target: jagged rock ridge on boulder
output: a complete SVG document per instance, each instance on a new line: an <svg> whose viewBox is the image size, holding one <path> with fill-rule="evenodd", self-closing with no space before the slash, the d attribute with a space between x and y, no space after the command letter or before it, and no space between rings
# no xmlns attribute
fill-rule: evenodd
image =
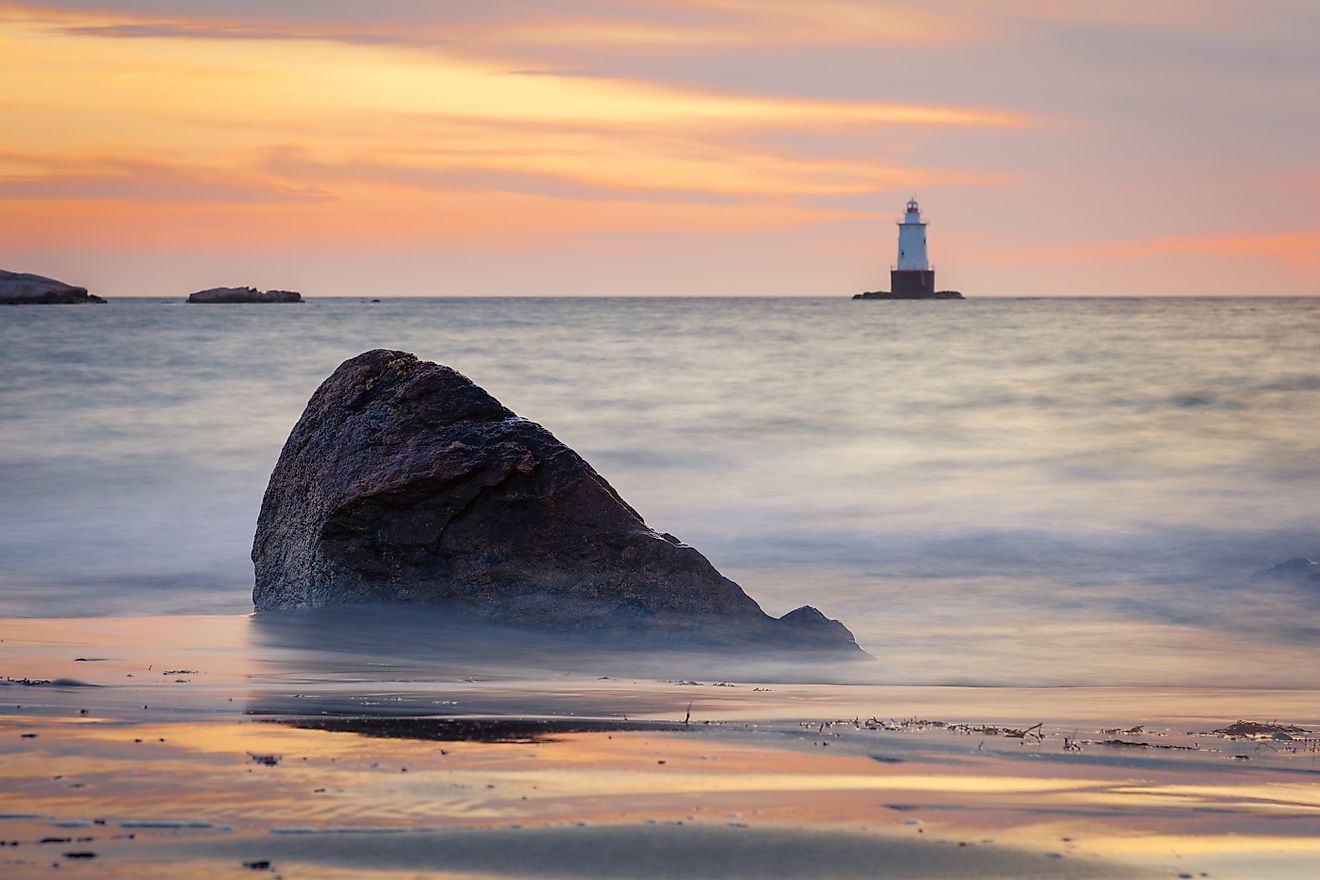
<svg viewBox="0 0 1320 880"><path fill-rule="evenodd" d="M106 303L105 299L88 293L85 288L72 286L54 279L28 273L17 273L0 270L0 304L59 304Z"/></svg>
<svg viewBox="0 0 1320 880"><path fill-rule="evenodd" d="M221 287L196 292L189 295L187 299L188 303L212 304L217 303L299 303L303 302L301 294L293 291L275 290L261 291L252 287Z"/></svg>
<svg viewBox="0 0 1320 880"><path fill-rule="evenodd" d="M283 608L391 602L436 604L495 621L583 629L622 627L681 632L812 648L858 650L848 629L807 606L775 620L694 548L651 529L590 465L541 426L517 416L460 373L400 351L373 350L342 363L315 393L284 446L264 497L252 551L256 577L253 599L258 611Z"/></svg>

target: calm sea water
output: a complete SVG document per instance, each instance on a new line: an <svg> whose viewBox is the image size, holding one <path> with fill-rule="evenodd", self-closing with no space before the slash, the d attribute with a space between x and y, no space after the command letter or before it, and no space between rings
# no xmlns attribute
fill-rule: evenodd
<svg viewBox="0 0 1320 880"><path fill-rule="evenodd" d="M581 452L652 525L692 543L775 614L808 602L845 621L897 682L1012 684L1225 684L1311 687L1320 637L1320 586L1261 581L1253 573L1293 556L1320 555L1320 300L975 300L953 303L883 303L830 299L321 299L302 306L189 306L177 301L121 299L103 307L6 308L0 314L0 616L240 613L250 609L250 540L265 483L285 437L317 384L344 359L372 347L399 348L453 366Z"/></svg>

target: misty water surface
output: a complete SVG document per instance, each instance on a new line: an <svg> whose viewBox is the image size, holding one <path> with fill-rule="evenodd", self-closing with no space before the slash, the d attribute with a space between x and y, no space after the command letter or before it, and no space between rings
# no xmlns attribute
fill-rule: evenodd
<svg viewBox="0 0 1320 880"><path fill-rule="evenodd" d="M775 615L807 602L845 621L897 682L1307 685L1320 629L1320 585L1254 580L1251 574L1290 557L1320 554L1320 300L975 300L951 303L878 303L823 299L542 299L314 300L302 306L199 306L159 300L118 300L106 306L10 308L0 313L0 359L7 382L0 396L0 614L12 616L247 612L251 587L250 540L266 479L309 394L344 359L372 347L400 348L460 369L521 415L542 423L585 456L653 526L693 543Z"/></svg>

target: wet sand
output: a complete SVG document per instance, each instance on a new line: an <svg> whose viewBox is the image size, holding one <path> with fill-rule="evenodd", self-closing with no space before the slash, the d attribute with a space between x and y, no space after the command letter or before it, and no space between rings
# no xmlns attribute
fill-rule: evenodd
<svg viewBox="0 0 1320 880"><path fill-rule="evenodd" d="M506 660L393 640L310 644L243 616L0 621L0 829L0 872L13 877L51 876L146 877L276 874L286 877L1047 877L1313 877L1320 858L1320 756L1314 734L1238 740L1211 733L1241 718L1281 719L1311 731L1320 728L1320 692L1172 689L903 687L884 684L883 657L862 668L747 666L742 660L586 652L505 651Z"/></svg>

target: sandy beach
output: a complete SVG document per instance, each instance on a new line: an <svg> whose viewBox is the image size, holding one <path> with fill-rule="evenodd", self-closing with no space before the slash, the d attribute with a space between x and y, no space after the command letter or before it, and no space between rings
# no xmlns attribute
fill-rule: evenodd
<svg viewBox="0 0 1320 880"><path fill-rule="evenodd" d="M3 706L0 710L0 838L6 877L49 876L54 866L88 877L182 877L267 872L286 877L803 877L1310 877L1320 856L1320 788L1316 735L1299 732L1236 738L1214 733L1243 718L1317 727L1320 692L1215 689L902 687L881 684L882 665L864 662L833 683L712 677L723 670L709 657L700 678L677 657L657 658L684 678L642 677L633 661L562 653L536 671L515 660L428 678L402 649L346 678L337 670L355 662L353 652L273 646L249 616L2 621ZM829 682L829 668L809 670Z"/></svg>

